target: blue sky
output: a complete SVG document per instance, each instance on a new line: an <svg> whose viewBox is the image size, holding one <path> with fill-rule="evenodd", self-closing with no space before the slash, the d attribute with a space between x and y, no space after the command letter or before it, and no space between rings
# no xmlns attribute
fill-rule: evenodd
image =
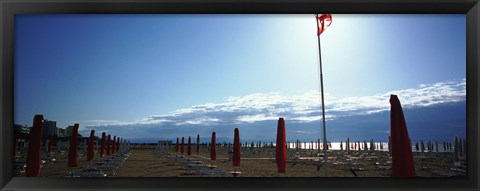
<svg viewBox="0 0 480 191"><path fill-rule="evenodd" d="M79 122L83 132L94 129L129 138L146 138L157 137L151 132L170 132L158 137L194 136L185 134L184 129L193 126L206 133L232 125L246 126L267 121L273 122L281 116L299 125L319 122L320 116L318 61L318 48L314 15L16 15L15 27L15 123L31 125L34 114L43 114L46 119L55 120L60 128ZM369 114L389 111L388 97L389 93L398 93L404 107L427 107L448 103L465 103L465 68L466 58L465 15L334 15L332 24L321 36L322 55L326 98L327 120L337 120L339 116Z"/></svg>

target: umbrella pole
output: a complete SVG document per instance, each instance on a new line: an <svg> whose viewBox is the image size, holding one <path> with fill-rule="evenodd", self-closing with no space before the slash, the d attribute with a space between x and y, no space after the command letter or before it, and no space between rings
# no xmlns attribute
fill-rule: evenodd
<svg viewBox="0 0 480 191"><path fill-rule="evenodd" d="M321 54L321 50L320 35L317 35L319 51L319 60L320 80L321 92L322 112L322 116L323 136L323 143L324 147L323 148L324 154L325 176L328 176L328 164L327 166L328 155L327 148L328 148L327 144L326 135L326 126L325 117L324 98L324 93L323 78L322 63ZM318 13L317 16L318 18Z"/></svg>

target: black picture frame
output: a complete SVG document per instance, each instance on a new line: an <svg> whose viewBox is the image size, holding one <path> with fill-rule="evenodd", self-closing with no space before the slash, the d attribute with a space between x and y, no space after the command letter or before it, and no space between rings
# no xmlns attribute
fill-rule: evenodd
<svg viewBox="0 0 480 191"><path fill-rule="evenodd" d="M243 190L469 190L479 190L480 170L479 159L480 151L478 123L479 115L479 57L479 30L480 6L477 0L438 0L434 2L426 0L337 0L333 1L321 0L205 0L100 0L96 1L88 0L2 0L0 4L1 22L0 20L1 36L0 54L1 62L0 80L2 84L0 90L1 106L0 115L0 157L0 189L5 190L99 190ZM424 13L431 14L466 14L467 30L467 69L466 73L467 85L467 137L468 143L467 174L465 178L460 177L442 178L415 178L409 179L387 178L253 178L125 178L118 177L110 178L37 178L13 177L13 153L11 143L13 143L13 97L14 23L15 14L114 14L146 14L167 13L190 14L222 14L226 13L239 14L270 14L313 13L387 14Z"/></svg>

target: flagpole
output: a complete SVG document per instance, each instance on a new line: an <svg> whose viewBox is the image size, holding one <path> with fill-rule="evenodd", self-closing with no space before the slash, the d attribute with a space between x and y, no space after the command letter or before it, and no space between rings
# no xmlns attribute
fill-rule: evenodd
<svg viewBox="0 0 480 191"><path fill-rule="evenodd" d="M328 176L328 166L327 162L328 158L328 151L327 153L328 148L326 136L326 126L325 117L324 98L324 94L323 75L322 67L321 50L320 35L317 35L318 42L319 58L320 78L321 92L322 112L322 116L323 136L323 146L324 156L325 176ZM317 26L318 24L318 14L316 15L317 21Z"/></svg>

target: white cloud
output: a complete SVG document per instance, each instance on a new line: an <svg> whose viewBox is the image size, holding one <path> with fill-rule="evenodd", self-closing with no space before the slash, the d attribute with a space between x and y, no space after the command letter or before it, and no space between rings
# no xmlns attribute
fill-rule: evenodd
<svg viewBox="0 0 480 191"><path fill-rule="evenodd" d="M251 123L259 121L274 120L276 120L280 117L276 116L268 116L264 114L260 114L256 115L246 115L238 117L236 121L241 122L246 122Z"/></svg>
<svg viewBox="0 0 480 191"><path fill-rule="evenodd" d="M257 93L244 96L232 96L225 98L224 102L218 103L206 103L176 110L169 114L155 115L135 121L125 122L113 120L92 120L82 122L83 126L88 126L149 125L157 125L170 124L178 126L187 125L206 125L251 123L261 121L272 120L276 120L280 117L284 117L289 120L299 123L307 123L321 120L321 113L320 96L318 91L306 91L298 95L286 96L277 92L263 93ZM421 84L416 88L397 90L375 95L359 97L351 97L339 98L331 96L327 93L325 99L326 120L331 120L337 117L346 116L371 114L390 110L389 98L391 94L397 94L404 108L425 107L440 104L464 101L466 98L466 79L461 79L435 83L431 84Z"/></svg>
<svg viewBox="0 0 480 191"><path fill-rule="evenodd" d="M175 124L178 126L185 125L207 125L215 123L220 121L219 119L211 118L195 118L197 119L183 121Z"/></svg>

